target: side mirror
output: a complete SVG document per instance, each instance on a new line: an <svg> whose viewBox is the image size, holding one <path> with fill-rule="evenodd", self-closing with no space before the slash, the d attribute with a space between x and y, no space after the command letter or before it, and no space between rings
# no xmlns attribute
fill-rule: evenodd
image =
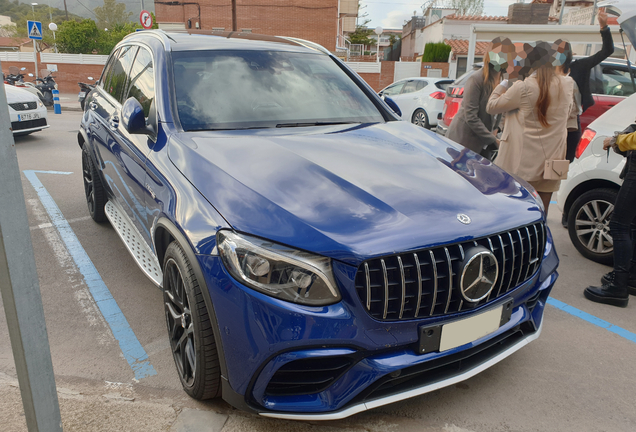
<svg viewBox="0 0 636 432"><path fill-rule="evenodd" d="M29 78L30 77L31 77L35 76L31 73L28 73Z"/></svg>
<svg viewBox="0 0 636 432"><path fill-rule="evenodd" d="M154 133L151 128L147 127L144 111L140 103L134 97L130 97L123 104L121 112L121 121L126 131L131 134L137 134L150 135Z"/></svg>
<svg viewBox="0 0 636 432"><path fill-rule="evenodd" d="M387 105L400 117L402 116L401 110L400 109L396 103L389 97L385 97L384 99Z"/></svg>
<svg viewBox="0 0 636 432"><path fill-rule="evenodd" d="M88 77L87 78L92 81L93 79L94 81L94 78L90 76Z"/></svg>
<svg viewBox="0 0 636 432"><path fill-rule="evenodd" d="M19 70L23 71L26 70L26 67L23 67Z"/></svg>

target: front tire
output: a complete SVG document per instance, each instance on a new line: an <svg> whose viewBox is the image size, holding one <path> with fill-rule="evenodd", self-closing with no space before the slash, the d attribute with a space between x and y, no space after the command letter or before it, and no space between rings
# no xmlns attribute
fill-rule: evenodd
<svg viewBox="0 0 636 432"><path fill-rule="evenodd" d="M613 265L613 241L609 229L609 222L613 213L614 205L618 191L613 189L604 188L591 190L581 195L572 205L569 212L567 225L570 238L577 250L585 257L600 264Z"/></svg>
<svg viewBox="0 0 636 432"><path fill-rule="evenodd" d="M423 109L417 109L414 113L412 117L412 123L418 126L428 129L430 128L430 125L429 120L427 114Z"/></svg>
<svg viewBox="0 0 636 432"><path fill-rule="evenodd" d="M83 180L86 200L90 216L92 217L95 222L101 223L107 221L104 208L107 200L105 190L98 172L95 167L89 152L87 144L82 147L82 164Z"/></svg>
<svg viewBox="0 0 636 432"><path fill-rule="evenodd" d="M172 242L166 250L163 267L164 306L170 344L180 380L184 389L191 397L201 400L219 397L221 392L220 366L216 343L210 317L201 292L201 288L186 254L177 242Z"/></svg>

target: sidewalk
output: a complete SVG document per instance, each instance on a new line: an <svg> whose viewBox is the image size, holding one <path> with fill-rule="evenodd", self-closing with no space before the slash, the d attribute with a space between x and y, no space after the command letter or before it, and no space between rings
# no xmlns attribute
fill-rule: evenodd
<svg viewBox="0 0 636 432"><path fill-rule="evenodd" d="M82 109L78 100L79 86L77 93L60 93L59 97L60 99L60 104L63 112L68 111L77 111L81 113ZM53 115L53 106L47 107L50 112L49 115Z"/></svg>

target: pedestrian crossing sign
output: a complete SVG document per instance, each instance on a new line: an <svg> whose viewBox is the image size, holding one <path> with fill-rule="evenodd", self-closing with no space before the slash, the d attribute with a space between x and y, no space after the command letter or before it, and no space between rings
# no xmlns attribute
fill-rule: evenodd
<svg viewBox="0 0 636 432"><path fill-rule="evenodd" d="M35 21L27 21L28 35L29 39L42 40L42 26L41 22Z"/></svg>

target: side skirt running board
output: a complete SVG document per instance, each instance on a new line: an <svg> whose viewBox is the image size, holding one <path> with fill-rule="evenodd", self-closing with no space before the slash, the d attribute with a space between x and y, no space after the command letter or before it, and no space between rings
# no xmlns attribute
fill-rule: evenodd
<svg viewBox="0 0 636 432"><path fill-rule="evenodd" d="M155 255L150 247L141 235L128 216L128 215L110 200L105 204L105 214L113 227L140 268L149 279L156 285L161 288L163 279L161 267Z"/></svg>

